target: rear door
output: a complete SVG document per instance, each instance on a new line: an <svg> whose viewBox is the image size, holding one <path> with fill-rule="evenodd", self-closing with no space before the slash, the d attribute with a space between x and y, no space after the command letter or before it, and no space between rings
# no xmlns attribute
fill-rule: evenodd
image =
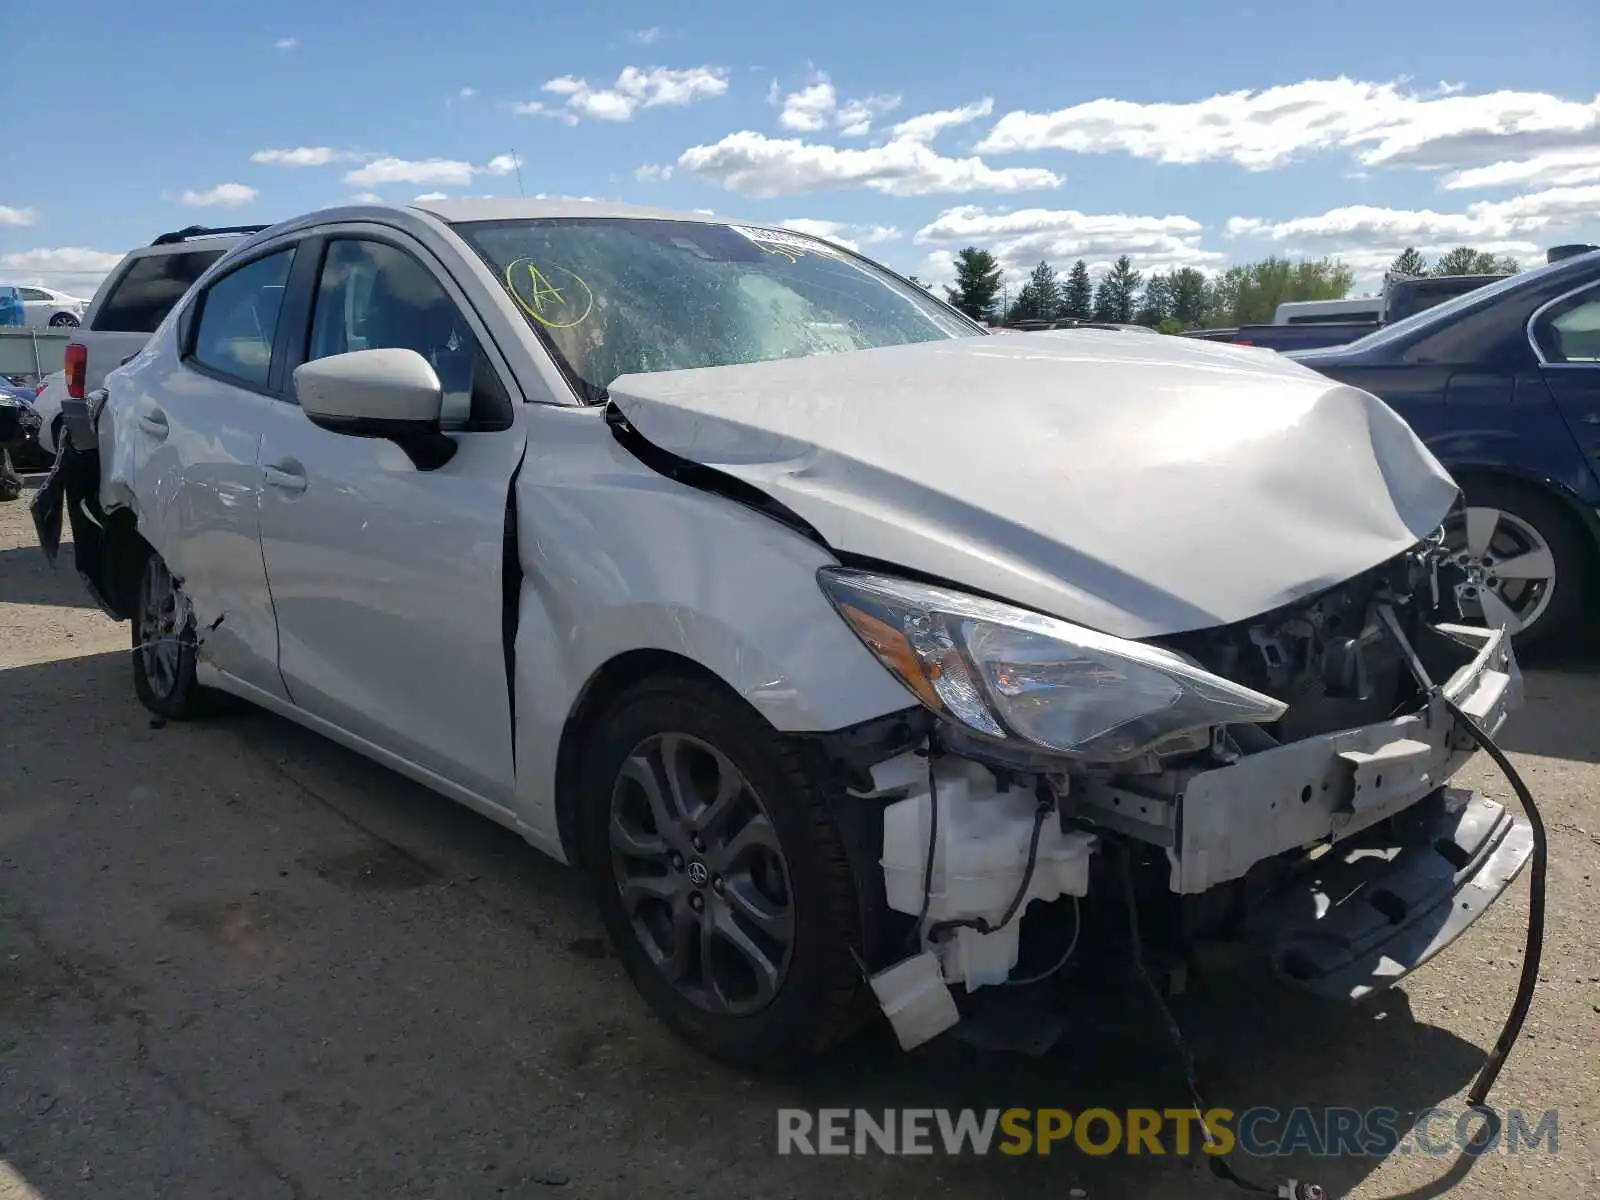
<svg viewBox="0 0 1600 1200"><path fill-rule="evenodd" d="M294 402L292 385L272 414L262 443L262 546L280 632L279 668L294 702L305 711L503 807L515 795L504 587L510 487L523 455L524 433L507 371L462 291L425 249L396 231L361 225L320 239L295 281L296 310L302 290L309 298L309 319L296 334L297 359L310 360L361 349L409 348L429 359L445 388L445 427L458 445L448 464L422 471L394 441L337 434L312 424Z"/></svg>
<svg viewBox="0 0 1600 1200"><path fill-rule="evenodd" d="M260 548L261 472L258 457L263 428L286 374L279 320L288 276L299 250L282 244L245 258L206 284L172 329L176 352L148 356L115 378L112 401L132 424L117 440L131 444L140 529L181 581L194 606L206 661L240 680L279 698L287 697L277 670L277 633Z"/></svg>
<svg viewBox="0 0 1600 1200"><path fill-rule="evenodd" d="M1596 483L1600 487L1600 281L1593 281L1542 306L1529 323L1529 336L1540 362L1540 373L1584 455Z"/></svg>

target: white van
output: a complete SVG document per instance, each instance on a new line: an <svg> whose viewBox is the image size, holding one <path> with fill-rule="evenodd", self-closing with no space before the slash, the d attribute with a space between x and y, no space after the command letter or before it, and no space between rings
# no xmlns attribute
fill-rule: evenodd
<svg viewBox="0 0 1600 1200"><path fill-rule="evenodd" d="M1281 303L1276 309L1273 323L1277 325L1306 324L1319 324L1369 321L1376 325L1383 320L1385 302L1383 295L1349 299Z"/></svg>

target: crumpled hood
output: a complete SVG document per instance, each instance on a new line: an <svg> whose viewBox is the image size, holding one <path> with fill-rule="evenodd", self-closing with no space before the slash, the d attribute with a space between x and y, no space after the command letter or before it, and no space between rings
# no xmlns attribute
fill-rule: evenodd
<svg viewBox="0 0 1600 1200"><path fill-rule="evenodd" d="M621 376L608 388L613 402L643 438L674 455L722 471L762 490L809 522L836 551L897 564L1119 636L1146 637L1232 623L1339 583L1411 547L1441 523L1456 495L1455 483L1405 424L1381 401L1269 352L1167 336L1087 330L959 339L766 363Z"/></svg>

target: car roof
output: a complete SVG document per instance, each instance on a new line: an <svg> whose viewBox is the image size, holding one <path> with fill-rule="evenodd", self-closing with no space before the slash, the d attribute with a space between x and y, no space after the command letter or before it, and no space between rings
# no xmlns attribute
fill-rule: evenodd
<svg viewBox="0 0 1600 1200"><path fill-rule="evenodd" d="M608 201L579 198L451 198L416 202L407 206L430 214L448 223L483 221L567 218L579 217L600 218L674 220L714 224L733 223L728 218L702 212L687 212Z"/></svg>

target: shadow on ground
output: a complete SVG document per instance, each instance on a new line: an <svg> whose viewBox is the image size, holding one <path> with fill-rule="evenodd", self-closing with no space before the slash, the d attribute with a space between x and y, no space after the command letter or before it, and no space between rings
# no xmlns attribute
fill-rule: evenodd
<svg viewBox="0 0 1600 1200"><path fill-rule="evenodd" d="M18 800L0 815L0 1062L17 1084L0 1104L0 1143L20 1173L52 1200L87 1193L76 1164L93 1162L106 1194L267 1195L526 1195L531 1185L570 1178L578 1195L1059 1196L1078 1186L1094 1197L1241 1196L1209 1176L1201 1156L1091 1157L1061 1146L1051 1158L776 1158L778 1108L1191 1108L1181 1063L1148 996L1115 968L1075 1001L1068 1036L1039 1059L976 1051L948 1037L903 1056L882 1027L794 1078L755 1079L713 1064L674 1041L644 1009L604 943L580 876L541 857L505 830L291 724L249 708L204 724L155 727L132 699L121 653L0 670L0 711L8 712L6 788ZM1413 1021L1403 989L1361 1008L1335 1007L1237 975L1205 982L1174 1005L1194 1051L1208 1107L1389 1106L1404 1131L1411 1115L1460 1090L1482 1052L1443 1029ZM1367 1176L1378 1159L1243 1161L1239 1169L1271 1186L1288 1173L1315 1179L1337 1196Z"/></svg>

